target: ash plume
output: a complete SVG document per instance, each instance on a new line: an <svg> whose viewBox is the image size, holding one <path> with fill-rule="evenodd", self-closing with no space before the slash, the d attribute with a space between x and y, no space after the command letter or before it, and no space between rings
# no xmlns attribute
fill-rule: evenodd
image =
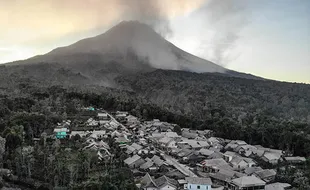
<svg viewBox="0 0 310 190"><path fill-rule="evenodd" d="M246 27L249 21L247 10L248 2L245 0L231 1L233 0L220 0L222 1L214 0L210 0L204 7L202 11L206 19L210 25L214 32L212 39L207 42L203 42L200 47L205 54L212 57L211 59L216 63L225 66L235 59L238 55L234 55L232 52L233 48L237 45L237 43L240 38L240 33L243 28ZM211 47L206 47L205 44L211 44Z"/></svg>
<svg viewBox="0 0 310 190"><path fill-rule="evenodd" d="M178 15L183 15L191 12L195 10L204 4L207 0L158 0L118 0L118 6L122 7L124 13L120 17L126 20L128 18L132 20L137 20L147 24L151 26L160 34L164 37L172 37L173 31L170 26L169 19L170 19Z"/></svg>

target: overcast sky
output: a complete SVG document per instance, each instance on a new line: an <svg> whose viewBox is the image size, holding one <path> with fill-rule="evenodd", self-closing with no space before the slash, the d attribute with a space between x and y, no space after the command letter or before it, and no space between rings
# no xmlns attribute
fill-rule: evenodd
<svg viewBox="0 0 310 190"><path fill-rule="evenodd" d="M28 58L38 54L44 54L57 47L68 45L86 37L97 35L104 32L112 26L123 20L136 19L153 25L165 38L184 50L234 70L250 73L264 77L283 81L304 82L310 83L310 0L304 0L164 0L36 0L0 0L0 63Z"/></svg>

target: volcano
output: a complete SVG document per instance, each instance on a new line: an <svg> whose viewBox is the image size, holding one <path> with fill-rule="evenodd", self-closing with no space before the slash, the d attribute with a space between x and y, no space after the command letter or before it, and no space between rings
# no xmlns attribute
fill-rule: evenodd
<svg viewBox="0 0 310 190"><path fill-rule="evenodd" d="M105 84L108 80L110 84L115 77L130 74L153 71L157 69L170 70L179 70L200 73L218 73L230 76L249 78L256 77L246 74L240 73L226 69L223 67L209 61L202 59L184 51L174 45L155 32L149 25L135 21L123 21L102 34L94 37L81 40L69 46L57 48L46 54L33 57L29 59L5 65L11 67L15 66L11 73L16 73L40 80L47 79L50 81L60 80L60 82L66 81L76 83L76 81L87 81L87 83L98 83ZM58 74L62 75L59 78Z"/></svg>

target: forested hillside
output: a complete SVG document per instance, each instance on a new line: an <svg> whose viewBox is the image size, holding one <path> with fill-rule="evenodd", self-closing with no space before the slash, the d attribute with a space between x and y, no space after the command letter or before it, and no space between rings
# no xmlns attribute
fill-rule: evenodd
<svg viewBox="0 0 310 190"><path fill-rule="evenodd" d="M310 85L280 82L268 80L264 81L260 80L249 80L231 77L227 77L216 74L201 74L178 71L172 71L158 70L151 73L136 75L119 78L118 82L127 89L133 91L140 100L146 101L159 107L164 110L177 115L182 115L193 120L202 122L202 125L192 125L186 123L189 127L208 128L212 128L221 136L226 138L241 139L253 144L261 144L265 146L285 149L301 155L309 154L310 130Z"/></svg>
<svg viewBox="0 0 310 190"><path fill-rule="evenodd" d="M135 92L140 96L170 111L184 114L188 114L201 119L208 119L213 118L210 110L218 108L224 110L240 120L244 116L248 114L257 114L268 111L270 115L278 119L283 119L287 120L305 122L310 123L310 85L289 83L267 80L248 80L240 78L222 76L217 74L201 74L178 71L172 71L158 70L154 72L123 77L118 79L119 83Z"/></svg>

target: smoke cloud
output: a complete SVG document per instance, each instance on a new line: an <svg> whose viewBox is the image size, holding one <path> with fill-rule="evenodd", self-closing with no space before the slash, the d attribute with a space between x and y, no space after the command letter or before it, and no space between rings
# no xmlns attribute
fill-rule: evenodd
<svg viewBox="0 0 310 190"><path fill-rule="evenodd" d="M233 54L232 51L240 38L240 33L245 26L249 23L249 14L247 11L248 1L244 0L233 1L229 0L220 0L222 1L214 0L209 0L202 10L204 17L209 23L210 27L213 31L212 39L203 42L200 47L206 56L210 57L213 61L220 65L225 66L230 62L236 59L239 55L237 54Z"/></svg>
<svg viewBox="0 0 310 190"><path fill-rule="evenodd" d="M12 1L0 1L0 22L1 28L0 35L0 39L8 39L0 41L0 45L13 41L18 42L22 42L40 39L55 38L82 31L92 30L98 28L107 28L123 20L138 20L144 22L153 26L164 34L172 33L169 24L168 19L180 15L187 14L201 6L206 0L116 0L43 0L16 0Z"/></svg>
<svg viewBox="0 0 310 190"><path fill-rule="evenodd" d="M177 16L189 14L203 5L206 0L64 0L12 0L8 1L0 1L0 48L10 48L10 53L3 51L1 54L0 63L20 59L24 59L33 56L38 53L41 54L59 46L67 45L83 38L95 35L107 29L123 20L139 20L152 26L158 32L165 37L172 36L172 31L170 27L169 20ZM29 48L29 52L24 50Z"/></svg>

